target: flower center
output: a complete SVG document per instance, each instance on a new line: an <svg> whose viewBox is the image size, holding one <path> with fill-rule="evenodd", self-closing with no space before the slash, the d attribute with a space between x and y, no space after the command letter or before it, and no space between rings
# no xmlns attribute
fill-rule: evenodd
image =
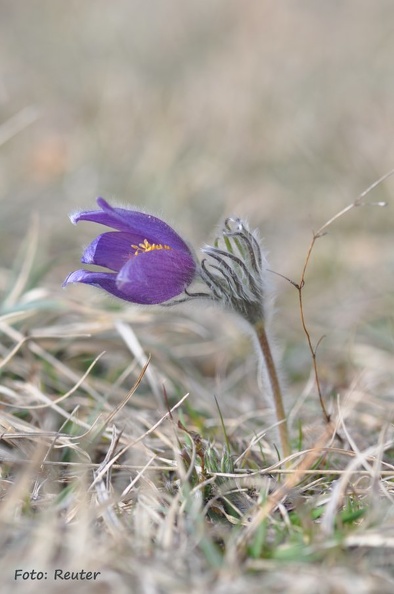
<svg viewBox="0 0 394 594"><path fill-rule="evenodd" d="M135 251L134 255L136 256L141 253L149 252L155 250L168 250L172 249L168 245L164 244L152 244L146 239L144 239L143 243L139 243L138 245L134 244L130 245Z"/></svg>

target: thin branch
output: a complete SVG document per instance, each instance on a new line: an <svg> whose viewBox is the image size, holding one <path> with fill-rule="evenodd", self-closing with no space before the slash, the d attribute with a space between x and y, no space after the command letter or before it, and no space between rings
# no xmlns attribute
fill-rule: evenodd
<svg viewBox="0 0 394 594"><path fill-rule="evenodd" d="M298 292L301 321L302 327L306 337L312 358L316 386L321 407L325 421L329 424L331 419L324 404L321 387L316 357L317 349L322 339L321 337L315 347L313 345L309 330L308 330L305 318L302 292L305 285L305 279L311 256L313 250L317 239L325 235L328 227L337 220L354 208L367 205L374 206L386 206L386 202L376 202L366 203L361 201L366 195L389 177L394 174L394 169L393 169L377 180L361 193L359 197L339 212L332 217L325 223L314 233L307 252L300 280L298 284L290 281L296 288Z"/></svg>

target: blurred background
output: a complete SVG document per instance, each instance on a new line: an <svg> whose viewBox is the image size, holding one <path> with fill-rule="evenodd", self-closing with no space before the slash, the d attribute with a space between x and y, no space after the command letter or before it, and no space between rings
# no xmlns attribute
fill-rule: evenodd
<svg viewBox="0 0 394 594"><path fill-rule="evenodd" d="M248 218L252 227L258 227L269 254L271 269L298 281L313 231L357 197L359 193L394 166L394 5L390 0L298 1L249 1L153 0L15 1L0 0L0 269L10 270L22 243L38 216L39 234L37 261L45 273L40 283L63 295L59 286L68 271L78 268L81 249L97 232L89 224L72 227L67 216L71 210L94 207L96 195L151 211L170 221L195 246L212 239L221 220L230 214ZM306 310L315 338L330 333L322 349L338 349L338 361L343 363L343 346L352 342L361 327L369 343L392 352L392 284L394 265L392 235L394 179L389 179L367 196L367 201L388 201L387 209L368 206L354 210L332 227L328 236L319 240L313 255L305 289ZM300 325L295 288L278 277L273 277L280 314L274 329L287 354L287 367L296 374L307 354ZM78 300L92 294L89 287L69 287L68 291ZM10 278L4 273L2 290Z"/></svg>

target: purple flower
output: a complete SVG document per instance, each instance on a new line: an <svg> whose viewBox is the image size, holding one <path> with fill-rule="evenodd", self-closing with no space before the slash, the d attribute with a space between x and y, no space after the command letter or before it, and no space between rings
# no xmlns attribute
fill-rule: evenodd
<svg viewBox="0 0 394 594"><path fill-rule="evenodd" d="M81 259L82 263L104 267L110 271L91 271L80 269L73 272L64 281L63 286L76 281L98 287L124 300L141 304L159 304L165 302L182 293L193 280L196 274L197 266L190 248L176 232L163 221L151 215L136 211L111 206L102 198L98 198L97 203L101 210L83 211L73 214L70 218L74 224L82 220L98 223L116 229L99 235L85 250Z"/></svg>

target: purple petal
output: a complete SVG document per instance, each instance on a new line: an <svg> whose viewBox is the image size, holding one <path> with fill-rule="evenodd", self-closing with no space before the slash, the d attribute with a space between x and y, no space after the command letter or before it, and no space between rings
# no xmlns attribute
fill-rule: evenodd
<svg viewBox="0 0 394 594"><path fill-rule="evenodd" d="M131 246L137 245L145 239L141 236L133 235L129 233L121 232L110 232L100 235L94 239L85 250L80 261L85 264L92 264L105 267L115 271L119 271L127 261L137 251Z"/></svg>
<svg viewBox="0 0 394 594"><path fill-rule="evenodd" d="M111 227L120 231L127 232L147 240L151 243L168 245L172 248L184 251L190 254L190 249L178 234L168 225L163 221L156 217L140 212L111 206L102 198L97 198L98 206L103 210L82 211L75 213L69 217L74 224L81 220L94 222Z"/></svg>
<svg viewBox="0 0 394 594"><path fill-rule="evenodd" d="M178 250L154 250L154 251L142 253L128 261L119 272L117 279L117 286L123 293L128 295L130 301L143 304L157 304L162 303L180 294L193 280L196 270L196 264L190 255Z"/></svg>
<svg viewBox="0 0 394 594"><path fill-rule="evenodd" d="M123 300L132 301L127 294L126 294L117 287L116 280L116 273L94 272L80 269L69 274L63 283L63 287L69 284L78 282L94 286L100 288L117 297Z"/></svg>

